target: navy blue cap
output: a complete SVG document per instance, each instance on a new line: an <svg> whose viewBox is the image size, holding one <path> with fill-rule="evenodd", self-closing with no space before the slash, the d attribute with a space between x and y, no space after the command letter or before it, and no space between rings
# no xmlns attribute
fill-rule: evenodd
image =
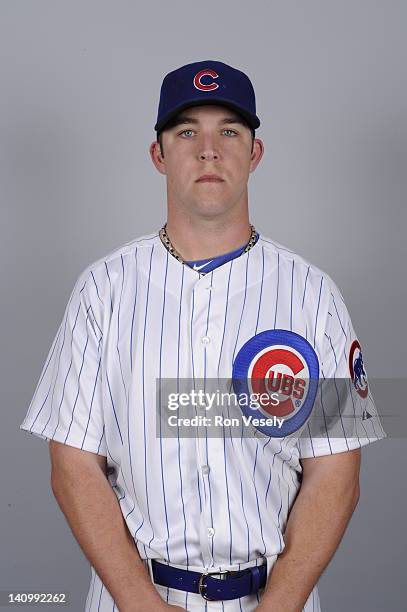
<svg viewBox="0 0 407 612"><path fill-rule="evenodd" d="M260 121L256 114L255 92L248 76L241 71L219 61L207 60L185 65L169 73L165 76L161 87L157 121L154 128L158 133L162 130L166 123L181 111L188 107L209 104L217 104L226 106L231 108L244 117L251 127L255 129L259 127Z"/></svg>

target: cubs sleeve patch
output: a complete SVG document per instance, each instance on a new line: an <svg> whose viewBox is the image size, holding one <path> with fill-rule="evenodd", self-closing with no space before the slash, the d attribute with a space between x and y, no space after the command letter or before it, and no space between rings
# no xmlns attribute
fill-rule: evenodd
<svg viewBox="0 0 407 612"><path fill-rule="evenodd" d="M349 353L349 370L352 381L356 391L361 398L366 398L369 390L367 376L364 366L362 351L359 341L356 338L351 345Z"/></svg>

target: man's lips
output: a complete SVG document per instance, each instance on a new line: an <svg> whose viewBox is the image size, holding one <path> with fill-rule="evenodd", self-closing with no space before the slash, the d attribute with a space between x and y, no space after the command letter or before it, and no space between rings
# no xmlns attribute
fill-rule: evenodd
<svg viewBox="0 0 407 612"><path fill-rule="evenodd" d="M203 175L195 182L223 182L223 179L216 175L211 175L207 174L209 175Z"/></svg>

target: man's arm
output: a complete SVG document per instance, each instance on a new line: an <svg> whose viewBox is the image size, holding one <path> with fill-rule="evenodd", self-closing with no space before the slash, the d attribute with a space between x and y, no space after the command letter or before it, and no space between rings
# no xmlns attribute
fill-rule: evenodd
<svg viewBox="0 0 407 612"><path fill-rule="evenodd" d="M299 492L290 512L284 537L285 549L278 558L271 572L262 598L257 610L261 612L301 612L305 603L323 571L330 561L340 542L359 499L359 475L361 455L360 448L352 451L313 458L302 459L303 477Z"/></svg>
<svg viewBox="0 0 407 612"><path fill-rule="evenodd" d="M56 499L74 535L86 556L111 594L120 612L156 611L183 609L169 606L163 601L153 584L125 522L117 499L106 476L106 458L102 456L53 441L49 445L51 460L51 486Z"/></svg>

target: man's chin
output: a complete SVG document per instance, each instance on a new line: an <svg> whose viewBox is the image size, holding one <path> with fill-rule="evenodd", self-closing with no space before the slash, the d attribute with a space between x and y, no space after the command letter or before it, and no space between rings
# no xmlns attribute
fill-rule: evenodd
<svg viewBox="0 0 407 612"><path fill-rule="evenodd" d="M225 214L229 210L230 206L230 202L228 201L221 200L218 198L214 200L212 199L200 199L199 201L195 201L191 204L191 208L194 212L203 217L209 218L219 216Z"/></svg>

